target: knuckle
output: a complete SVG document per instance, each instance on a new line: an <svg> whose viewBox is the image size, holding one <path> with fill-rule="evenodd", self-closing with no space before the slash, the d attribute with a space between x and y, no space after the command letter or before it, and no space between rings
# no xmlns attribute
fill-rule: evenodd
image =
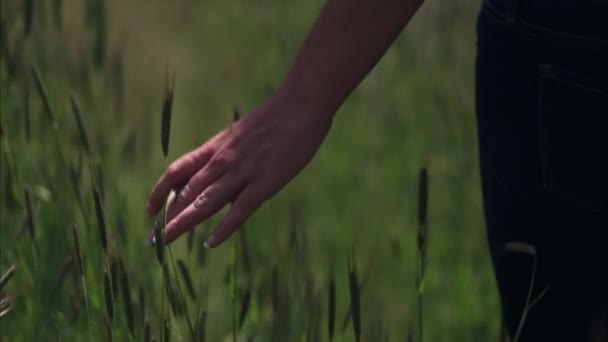
<svg viewBox="0 0 608 342"><path fill-rule="evenodd" d="M262 179L261 178L260 182L252 186L251 191L248 202L253 203L260 203L260 204L264 202L272 197L273 193L270 189L273 187L268 183L271 183Z"/></svg>
<svg viewBox="0 0 608 342"><path fill-rule="evenodd" d="M209 199L206 193L201 193L201 194L197 196L193 203L193 207L198 210L200 210L202 209L206 206L209 201Z"/></svg>
<svg viewBox="0 0 608 342"><path fill-rule="evenodd" d="M224 169L228 166L229 162L225 155L221 154L222 155L219 155L215 158L214 159L212 163L212 167L216 169Z"/></svg>
<svg viewBox="0 0 608 342"><path fill-rule="evenodd" d="M235 155L234 151L227 148L225 148L218 152L217 152L215 156L212 161L213 167L217 169L226 169L236 161Z"/></svg>
<svg viewBox="0 0 608 342"><path fill-rule="evenodd" d="M230 210L230 215L232 219L238 219L244 216L246 211L247 213L247 209L248 205L242 202L241 202L236 201L232 206Z"/></svg>
<svg viewBox="0 0 608 342"><path fill-rule="evenodd" d="M191 191L189 185L185 185L177 194L175 200L176 203L182 203L186 202L186 201L189 196Z"/></svg>
<svg viewBox="0 0 608 342"><path fill-rule="evenodd" d="M168 179L175 179L179 172L179 165L175 162L174 162L167 168L166 175Z"/></svg>
<svg viewBox="0 0 608 342"><path fill-rule="evenodd" d="M242 133L238 130L234 130L231 135L230 141L229 144L230 147L234 147L241 143L243 137Z"/></svg>

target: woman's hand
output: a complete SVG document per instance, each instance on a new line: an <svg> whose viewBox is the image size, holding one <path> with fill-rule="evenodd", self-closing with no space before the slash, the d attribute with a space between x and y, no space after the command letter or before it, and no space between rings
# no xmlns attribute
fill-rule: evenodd
<svg viewBox="0 0 608 342"><path fill-rule="evenodd" d="M313 156L329 130L333 115L349 94L379 60L424 0L328 0L297 55L279 91L271 99L242 119L219 133L203 145L174 162L160 179L151 194L146 208L151 216L159 211L171 189L185 184L184 188L168 208L166 234L167 241L171 242L182 234L218 211L228 203L232 203L232 208L206 242L206 247L215 247L228 237L266 200L276 193L301 171Z"/></svg>
<svg viewBox="0 0 608 342"><path fill-rule="evenodd" d="M324 139L330 127L333 113L324 113L317 110L308 110L303 106L275 96L240 120L220 132L201 146L183 156L171 164L158 181L151 193L147 203L146 210L149 215L154 215L161 209L167 196L172 189L183 185L182 189L167 210L166 241L170 243L223 208L226 204L232 203L229 211L205 243L205 247L212 248L222 243L247 220L261 204L280 190L296 176L310 161Z"/></svg>

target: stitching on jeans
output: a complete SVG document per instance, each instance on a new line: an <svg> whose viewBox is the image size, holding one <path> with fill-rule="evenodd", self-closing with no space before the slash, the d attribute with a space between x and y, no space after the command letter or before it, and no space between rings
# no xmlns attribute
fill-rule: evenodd
<svg viewBox="0 0 608 342"><path fill-rule="evenodd" d="M605 82L604 79L596 79L580 73L569 71L559 68L554 67L553 65L545 64L540 64L540 74L543 79L547 79L562 83L572 87L591 92L604 96L608 95L608 78ZM605 85L605 90L603 87L597 86L598 84ZM567 78L569 75L570 79Z"/></svg>
<svg viewBox="0 0 608 342"><path fill-rule="evenodd" d="M518 21L517 24L508 22L491 3L484 1L482 5L482 12L484 11L488 14L488 18L498 25L504 26L526 36L548 41L554 43L593 50L608 51L608 40L597 38L590 38L578 35L570 34L563 32L556 31L521 20ZM526 28L533 30L535 31L526 30Z"/></svg>
<svg viewBox="0 0 608 342"><path fill-rule="evenodd" d="M547 77L547 71L552 69L552 65L543 64L539 64L539 77L538 100L537 108L538 122L538 144L541 167L541 185L542 189L554 195L563 200L573 203L581 208L600 214L608 214L608 212L600 206L595 205L583 200L568 194L560 189L547 183L549 177L547 173L546 162L544 151L544 145L545 145L543 124L542 124L544 116L542 108L543 108L543 87L546 80L560 81L570 86L576 87L580 84L573 83L557 77ZM602 92L601 94L606 94Z"/></svg>

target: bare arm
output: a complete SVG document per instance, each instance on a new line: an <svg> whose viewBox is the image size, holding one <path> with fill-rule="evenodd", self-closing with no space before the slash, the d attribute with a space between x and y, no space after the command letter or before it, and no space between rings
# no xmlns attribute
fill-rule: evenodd
<svg viewBox="0 0 608 342"><path fill-rule="evenodd" d="M168 208L166 233L167 241L171 242L187 231L217 212L227 204L232 203L230 210L206 242L206 247L215 247L227 239L261 204L283 188L308 164L323 141L331 125L333 116L344 100L379 60L421 4L423 0L328 0L298 54L284 81L270 98L239 121L223 130L201 146L173 162L157 183L148 200L146 210L151 216L159 211L171 188L184 184L184 188Z"/></svg>
<svg viewBox="0 0 608 342"><path fill-rule="evenodd" d="M279 92L291 94L296 97L302 97L304 102L324 107L318 109L325 112L334 113L345 99L380 59L424 0L328 0L300 50Z"/></svg>

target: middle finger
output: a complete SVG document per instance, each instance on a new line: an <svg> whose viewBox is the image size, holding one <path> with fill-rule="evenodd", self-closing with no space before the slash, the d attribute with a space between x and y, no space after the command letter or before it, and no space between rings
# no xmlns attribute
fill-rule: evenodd
<svg viewBox="0 0 608 342"><path fill-rule="evenodd" d="M167 223L166 232L167 243L171 242L187 231L191 229L196 225L210 217L234 199L234 198L245 185L245 180L234 173L229 172L224 175L214 183L206 188L203 192L199 194L191 204L174 218Z"/></svg>

